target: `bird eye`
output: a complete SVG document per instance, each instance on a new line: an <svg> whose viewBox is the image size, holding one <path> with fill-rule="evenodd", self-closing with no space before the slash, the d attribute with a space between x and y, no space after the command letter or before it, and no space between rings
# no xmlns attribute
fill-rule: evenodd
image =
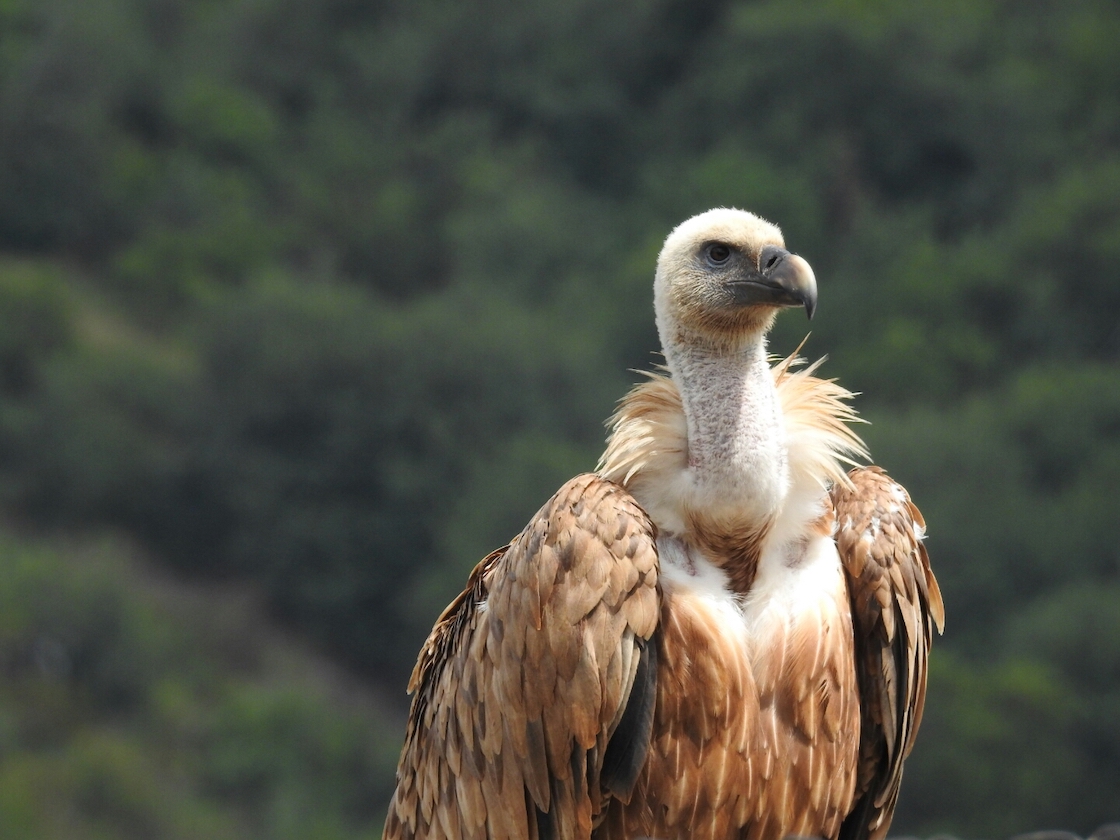
<svg viewBox="0 0 1120 840"><path fill-rule="evenodd" d="M708 246L706 250L706 255L709 262L714 265L721 265L727 262L731 255L731 248L723 243L713 243Z"/></svg>

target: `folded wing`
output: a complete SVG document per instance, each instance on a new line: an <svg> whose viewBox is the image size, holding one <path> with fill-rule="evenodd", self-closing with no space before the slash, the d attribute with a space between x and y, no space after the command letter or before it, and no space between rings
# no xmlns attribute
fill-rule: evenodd
<svg viewBox="0 0 1120 840"><path fill-rule="evenodd" d="M849 472L850 485L837 484L832 492L838 526L837 545L846 572L852 608L861 703L861 737L855 808L842 824L840 840L879 840L886 835L896 805L904 761L913 745L921 719L925 695L928 656L934 628L942 630L945 608L923 542L925 522L903 487L877 467L858 468Z"/></svg>
<svg viewBox="0 0 1120 840"><path fill-rule="evenodd" d="M501 840L588 837L611 797L628 800L648 748L656 680L656 646L653 642L659 607L654 526L625 490L591 474L568 481L508 547L490 555L475 568L463 593L442 614L422 650L409 687L415 694L384 835L386 839L422 837L431 840Z"/></svg>

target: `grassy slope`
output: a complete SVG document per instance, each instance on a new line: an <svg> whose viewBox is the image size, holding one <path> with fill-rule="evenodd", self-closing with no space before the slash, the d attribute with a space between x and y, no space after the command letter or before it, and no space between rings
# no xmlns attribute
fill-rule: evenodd
<svg viewBox="0 0 1120 840"><path fill-rule="evenodd" d="M7 536L0 538L0 762L0 837L37 840L103 838L318 838L344 840L377 837L401 727L366 690L272 627L254 597L229 588L187 585L161 577L117 541L85 539L64 544L28 542Z"/></svg>

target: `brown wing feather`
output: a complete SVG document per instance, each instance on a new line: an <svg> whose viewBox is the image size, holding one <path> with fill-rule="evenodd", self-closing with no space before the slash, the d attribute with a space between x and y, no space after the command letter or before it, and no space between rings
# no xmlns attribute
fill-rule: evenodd
<svg viewBox="0 0 1120 840"><path fill-rule="evenodd" d="M945 619L941 595L922 542L925 522L904 489L878 467L856 468L849 473L850 485L837 484L831 491L838 524L837 545L847 575L856 641L856 661L861 695L862 723L856 806L841 827L840 840L878 840L886 835L896 805L904 761L912 747L921 719L925 695L928 655L935 625L939 632Z"/></svg>
<svg viewBox="0 0 1120 840"><path fill-rule="evenodd" d="M625 490L594 475L581 475L566 484L508 547L486 557L471 574L466 590L442 613L421 652L410 685L414 699L383 837L461 840L508 840L588 837L611 795L628 798L648 744L654 684L653 644L646 644L656 629L659 606L654 526Z"/></svg>

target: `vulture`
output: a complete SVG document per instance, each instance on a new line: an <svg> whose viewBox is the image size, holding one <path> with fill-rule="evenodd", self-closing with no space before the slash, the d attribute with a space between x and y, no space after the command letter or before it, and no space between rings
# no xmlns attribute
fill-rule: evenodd
<svg viewBox="0 0 1120 840"><path fill-rule="evenodd" d="M816 278L807 261L787 251L778 227L746 211L719 208L684 221L666 238L653 282L656 321L666 364L621 400L597 471L566 482L509 545L486 556L470 574L465 590L443 611L421 651L408 687L413 698L384 840L631 840L778 840L791 836L878 840L886 835L895 809L903 768L921 721L932 632L943 625L943 603L923 543L925 522L904 488L868 461L847 390L793 356L776 363L767 354L767 335L780 308L803 307L811 318L817 302Z"/></svg>

